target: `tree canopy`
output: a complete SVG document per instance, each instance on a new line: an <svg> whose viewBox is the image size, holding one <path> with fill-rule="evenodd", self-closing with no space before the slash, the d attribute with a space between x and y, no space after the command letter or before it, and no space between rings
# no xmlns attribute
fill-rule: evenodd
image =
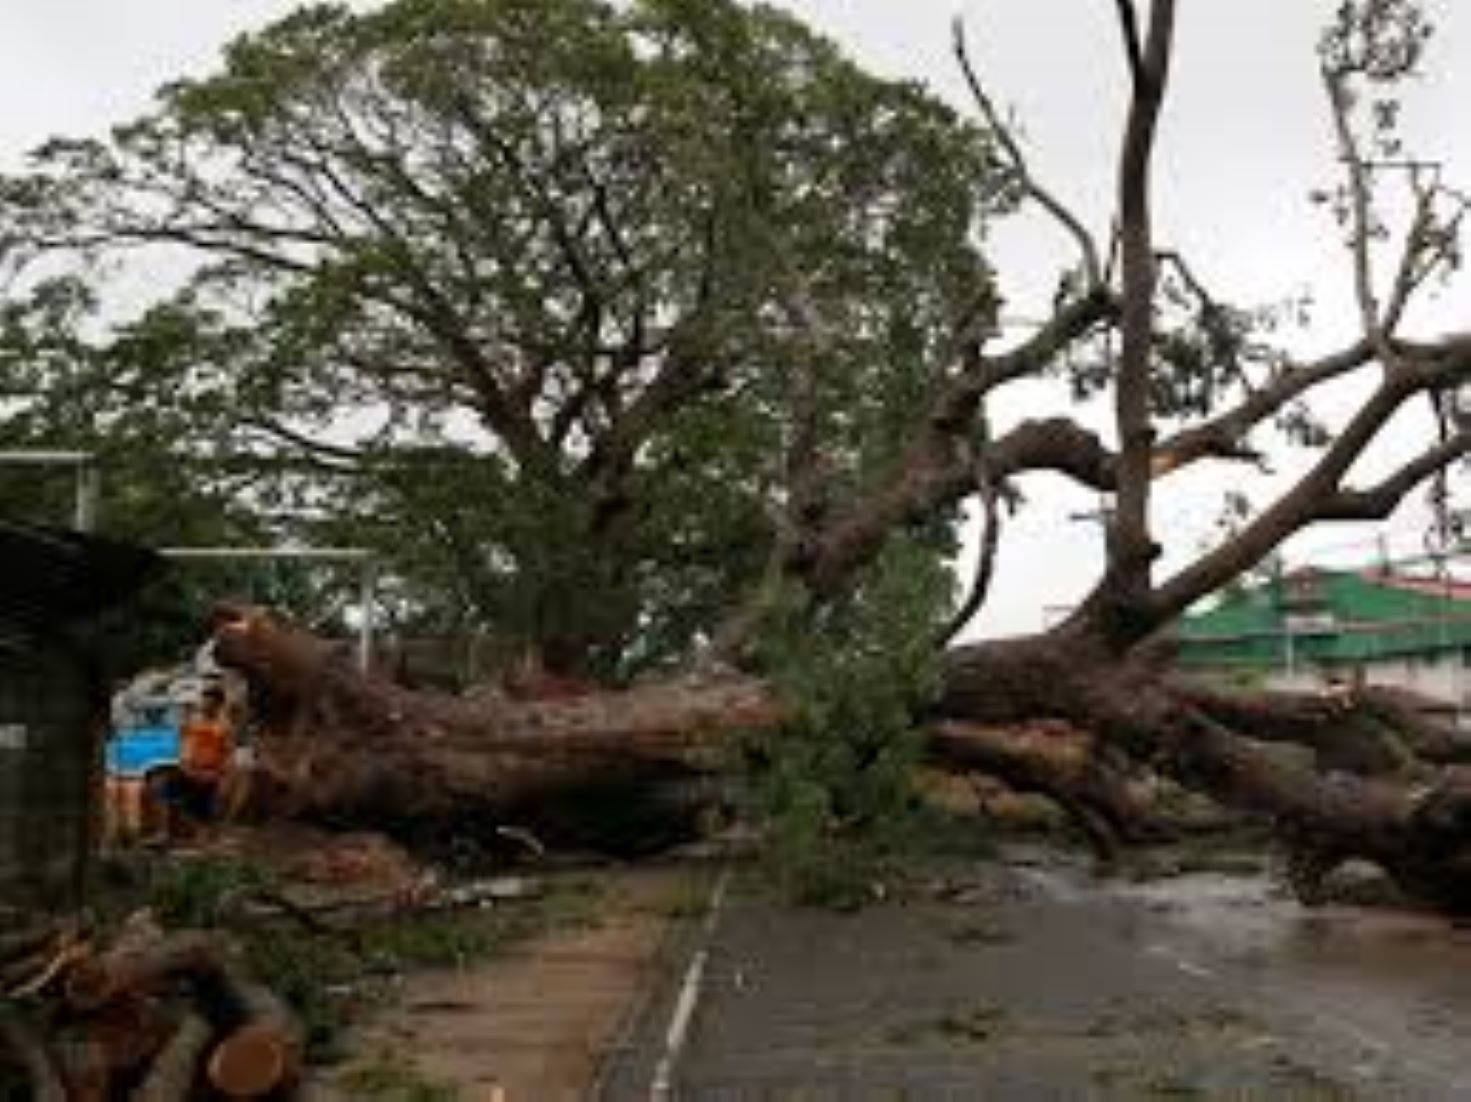
<svg viewBox="0 0 1471 1102"><path fill-rule="evenodd" d="M813 512L887 476L909 434L908 419L994 321L994 293L980 244L987 221L1011 199L986 134L915 85L872 78L786 14L720 0L648 0L617 8L590 0L399 0L369 14L316 5L230 45L221 72L164 88L153 111L98 140L57 140L36 152L33 173L0 184L0 241L11 266L66 252L96 266L40 281L8 304L6 343L19 410L7 422L12 438L122 440L186 468L195 495L223 494L285 524L383 548L425 612L459 616L542 649L552 664L610 672L679 655L768 571L786 512ZM140 307L97 317L101 278ZM933 526L941 547L954 516Z"/></svg>
<svg viewBox="0 0 1471 1102"><path fill-rule="evenodd" d="M977 116L969 123L917 85L871 77L787 13L727 0L399 0L367 13L313 6L231 44L220 72L163 88L152 111L95 140L55 140L35 153L32 171L0 182L0 259L13 277L0 346L8 371L6 436L66 445L100 441L138 466L120 482L154 485L161 517L187 499L236 523L375 545L389 555L410 609L425 619L490 627L560 669L619 675L711 645L739 648L774 581L795 580L820 602L850 590L896 531L918 540L936 561L953 552L962 503L976 501L987 521L982 581L1018 475L1046 469L1112 497L1109 569L1076 617L1127 649L1313 522L1382 516L1465 451L1466 437L1446 400L1466 374L1463 339L1411 340L1400 332L1408 300L1458 262L1459 193L1397 154L1395 88L1418 66L1429 29L1417 4L1344 3L1319 55L1347 172L1330 201L1351 246L1363 323L1359 339L1316 360L1296 361L1260 338L1260 316L1214 298L1184 258L1154 237L1149 183L1156 125L1167 92L1175 4L1117 7L1132 95L1120 162L1116 229L1102 244L1036 176L957 37ZM1279 429L1320 453L1304 476L1256 510L1247 505L1219 545L1167 579L1154 579L1153 484L1200 462L1259 462ZM1023 205L1043 209L1078 246L1045 323L1020 343L1002 343L984 232ZM1382 481L1355 486L1358 458L1412 400L1428 394L1442 412L1442 438ZM1111 411L1108 431L1059 411L1001 426L986 416L993 395L1037 377L1061 379ZM1383 383L1336 435L1314 420L1314 400L1343 380L1379 373ZM1414 205L1402 235L1378 197L1395 174L1407 176Z"/></svg>

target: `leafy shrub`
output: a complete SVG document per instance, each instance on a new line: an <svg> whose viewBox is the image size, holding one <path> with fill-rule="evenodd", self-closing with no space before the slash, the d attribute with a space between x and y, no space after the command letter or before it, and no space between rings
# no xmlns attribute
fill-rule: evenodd
<svg viewBox="0 0 1471 1102"><path fill-rule="evenodd" d="M233 909L242 898L273 890L276 880L269 871L254 862L232 858L191 858L160 861L150 867L148 890L150 904L163 924L168 927L213 927L226 923Z"/></svg>
<svg viewBox="0 0 1471 1102"><path fill-rule="evenodd" d="M857 906L869 898L888 861L912 833L918 802L912 779L922 743L914 719L939 688L936 633L949 596L949 576L939 555L912 538L892 542L851 591L821 604L792 586L772 595L760 645L760 658L791 718L779 731L753 734L743 743L756 811L767 827L767 860L778 884L795 901L842 907Z"/></svg>

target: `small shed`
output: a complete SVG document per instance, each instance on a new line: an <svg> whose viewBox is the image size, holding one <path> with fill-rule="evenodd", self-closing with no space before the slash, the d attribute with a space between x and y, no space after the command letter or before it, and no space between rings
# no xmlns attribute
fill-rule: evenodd
<svg viewBox="0 0 1471 1102"><path fill-rule="evenodd" d="M159 557L143 548L73 532L0 521L0 909L68 906L79 901L96 834L101 746L107 721L106 696L97 661L95 624L99 614L132 594L160 567Z"/></svg>

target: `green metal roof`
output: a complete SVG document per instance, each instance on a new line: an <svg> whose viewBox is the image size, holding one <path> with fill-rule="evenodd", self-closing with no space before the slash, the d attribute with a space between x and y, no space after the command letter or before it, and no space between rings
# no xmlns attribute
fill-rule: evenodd
<svg viewBox="0 0 1471 1102"><path fill-rule="evenodd" d="M1377 571L1334 571L1309 569L1223 596L1211 610L1183 618L1178 631L1181 664L1194 667L1279 668L1290 658L1295 662L1345 666L1385 658L1436 654L1449 650L1471 649L1471 586L1460 582L1392 575Z"/></svg>

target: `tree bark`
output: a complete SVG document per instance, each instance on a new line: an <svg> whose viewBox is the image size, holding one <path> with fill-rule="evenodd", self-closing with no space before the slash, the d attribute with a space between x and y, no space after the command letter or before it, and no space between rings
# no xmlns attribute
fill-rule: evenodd
<svg viewBox="0 0 1471 1102"><path fill-rule="evenodd" d="M946 768L984 773L1001 781L1015 791L1046 795L1071 816L1098 856L1108 862L1116 859L1124 843L1157 839L1169 832L1165 823L1132 790L1125 775L1111 763L1095 739L1062 723L1044 721L1026 726L988 727L951 721L937 724L929 734L930 757Z"/></svg>
<svg viewBox="0 0 1471 1102"><path fill-rule="evenodd" d="M191 1096L205 1052L213 1035L213 1029L206 1019L196 1013L187 1013L168 1041L158 1054L143 1081L133 1095L134 1102L186 1102Z"/></svg>
<svg viewBox="0 0 1471 1102"><path fill-rule="evenodd" d="M984 707L991 722L1017 722L1032 712L1075 724L1187 785L1229 805L1270 818L1304 874L1306 889L1342 861L1357 857L1377 863L1409 894L1455 912L1471 911L1471 772L1460 767L1420 768L1393 780L1297 765L1271 752L1254 736L1286 734L1279 698L1231 698L1170 681L1155 666L1108 654L1081 633L965 648L953 654L940 711L957 719ZM1363 705L1329 703L1360 719Z"/></svg>
<svg viewBox="0 0 1471 1102"><path fill-rule="evenodd" d="M433 845L447 828L473 830L484 838L498 825L521 826L546 843L629 854L670 842L681 818L693 823L696 808L687 806L687 787L709 771L713 749L710 734L774 723L777 707L762 683L740 675L675 679L616 693L588 691L541 700L513 699L494 691L458 697L408 691L381 679L362 676L343 655L293 626L259 611L232 609L219 612L216 629L218 658L247 677L261 720L256 736L258 765L251 774L247 811L387 830L406 840Z"/></svg>

